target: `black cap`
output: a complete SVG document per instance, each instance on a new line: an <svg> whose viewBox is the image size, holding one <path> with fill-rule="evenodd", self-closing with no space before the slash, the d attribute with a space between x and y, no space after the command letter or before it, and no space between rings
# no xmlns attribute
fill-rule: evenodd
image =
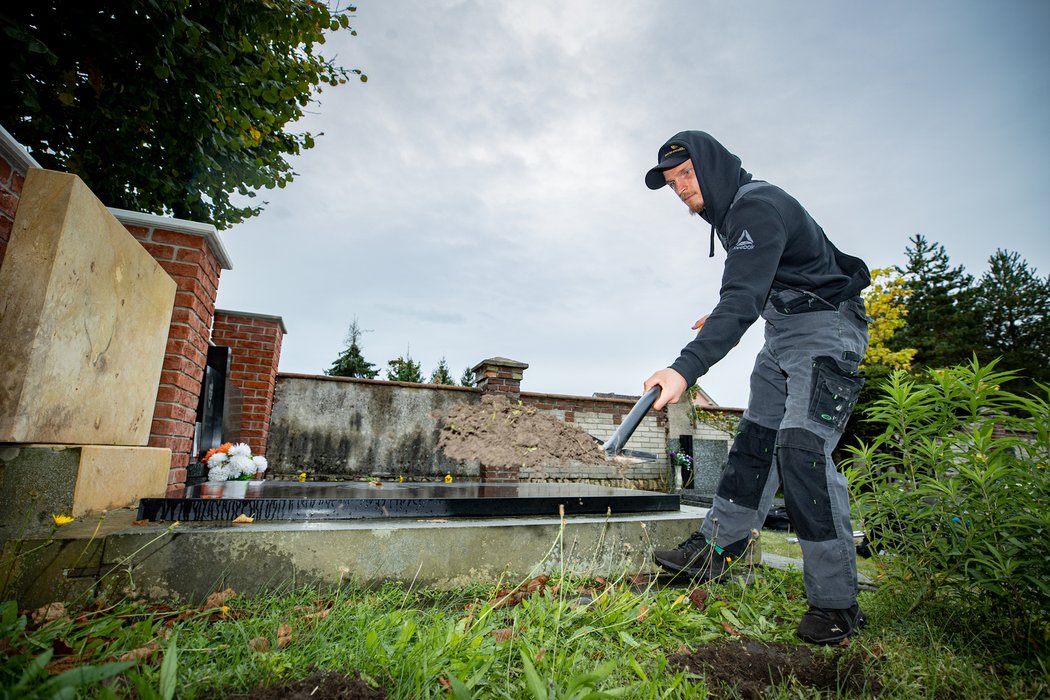
<svg viewBox="0 0 1050 700"><path fill-rule="evenodd" d="M683 145L676 143L671 143L663 146L658 154L658 164L646 173L645 182L649 189L656 190L662 188L667 183L662 172L679 165L690 158L689 152Z"/></svg>

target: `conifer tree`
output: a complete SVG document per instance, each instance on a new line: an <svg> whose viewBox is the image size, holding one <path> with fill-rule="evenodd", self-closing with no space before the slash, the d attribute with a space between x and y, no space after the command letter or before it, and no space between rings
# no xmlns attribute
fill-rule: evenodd
<svg viewBox="0 0 1050 700"><path fill-rule="evenodd" d="M430 384L450 385L455 386L456 383L450 372L446 359L443 355L437 367L433 371L430 378Z"/></svg>
<svg viewBox="0 0 1050 700"><path fill-rule="evenodd" d="M389 361L386 378L391 381L395 381L415 383L424 383L424 378L422 372L420 363L413 361L408 350L406 354Z"/></svg>
<svg viewBox="0 0 1050 700"><path fill-rule="evenodd" d="M1015 393L1033 389L1035 381L1050 382L1050 276L1041 279L1016 252L1009 252L999 249L989 259L989 268L981 277L976 288L976 310L980 314L986 345L991 355L1001 357L998 369L1018 371L1023 377L1010 387Z"/></svg>
<svg viewBox="0 0 1050 700"><path fill-rule="evenodd" d="M333 376L367 378L375 378L378 373L373 364L366 361L363 356L360 345L359 340L363 332L359 327L356 316L350 325L346 341L347 347L337 358L329 369L324 371L326 375Z"/></svg>
<svg viewBox="0 0 1050 700"><path fill-rule="evenodd" d="M464 370L460 379L460 386L467 387L475 387L475 375L471 367L467 366Z"/></svg>
<svg viewBox="0 0 1050 700"><path fill-rule="evenodd" d="M894 350L912 348L916 350L913 365L936 368L953 366L969 361L975 353L982 359L988 358L981 320L975 309L975 293L972 276L966 273L962 266L951 267L944 245L929 242L920 234L910 239L913 247L906 248L907 266L895 270L905 278L905 287L910 293L907 299L907 324L892 337L889 347Z"/></svg>

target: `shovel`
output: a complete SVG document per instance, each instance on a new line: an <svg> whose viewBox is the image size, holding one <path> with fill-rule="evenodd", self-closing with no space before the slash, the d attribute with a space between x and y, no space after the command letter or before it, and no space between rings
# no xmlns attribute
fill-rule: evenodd
<svg viewBox="0 0 1050 700"><path fill-rule="evenodd" d="M624 418L619 426L613 434L602 446L608 458L612 458L619 455L646 413L650 410L660 393L661 387L657 385L648 390L636 403ZM653 460L654 456L644 453L628 454L628 456L646 457Z"/></svg>

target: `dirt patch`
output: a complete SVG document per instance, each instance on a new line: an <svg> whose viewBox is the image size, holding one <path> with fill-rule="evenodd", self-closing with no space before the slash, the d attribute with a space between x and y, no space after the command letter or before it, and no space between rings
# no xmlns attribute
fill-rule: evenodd
<svg viewBox="0 0 1050 700"><path fill-rule="evenodd" d="M568 463L599 464L609 463L604 452L594 438L584 431L565 423L550 415L539 412L534 408L510 403L505 396L487 395L481 398L479 403L459 403L452 406L442 418L444 424L439 436L438 446L449 458L467 461L477 461L484 465L496 467L508 466L539 467L546 465Z"/></svg>
<svg viewBox="0 0 1050 700"><path fill-rule="evenodd" d="M677 653L667 658L671 665L705 677L712 698L741 698L757 700L766 696L767 687L789 682L798 687L819 691L822 697L833 698L852 695L870 697L881 692L882 684L874 673L868 675L860 658L854 654L847 655L837 650L828 653L803 646L751 640L705 645L692 652Z"/></svg>
<svg viewBox="0 0 1050 700"><path fill-rule="evenodd" d="M357 675L349 676L331 670L327 671L317 671L304 679L277 686L258 688L247 693L228 696L226 700L384 700L387 696L384 691L371 687Z"/></svg>

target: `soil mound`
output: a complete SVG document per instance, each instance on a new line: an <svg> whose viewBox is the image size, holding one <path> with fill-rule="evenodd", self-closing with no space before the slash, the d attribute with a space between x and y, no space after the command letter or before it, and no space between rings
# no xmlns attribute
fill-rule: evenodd
<svg viewBox="0 0 1050 700"><path fill-rule="evenodd" d="M373 688L355 674L351 677L334 671L317 671L304 679L276 686L257 688L248 693L228 696L225 700L385 700L387 696L381 689Z"/></svg>
<svg viewBox="0 0 1050 700"><path fill-rule="evenodd" d="M507 466L537 467L555 463L603 464L607 462L604 451L594 438L584 431L565 423L550 415L538 412L535 408L510 403L505 396L485 395L476 403L457 403L442 417L444 425L440 433L438 446L449 458L467 461L477 461L484 465L496 467Z"/></svg>
<svg viewBox="0 0 1050 700"><path fill-rule="evenodd" d="M705 676L712 698L741 698L758 700L765 697L769 686L782 684L790 680L803 688L819 691L822 697L835 698L846 696L858 696L871 697L881 692L882 685L876 675L866 675L863 663L857 655L846 655L841 651L823 653L806 646L751 640L742 640L738 642L705 645L690 653L679 653L667 657L671 666L681 668Z"/></svg>

